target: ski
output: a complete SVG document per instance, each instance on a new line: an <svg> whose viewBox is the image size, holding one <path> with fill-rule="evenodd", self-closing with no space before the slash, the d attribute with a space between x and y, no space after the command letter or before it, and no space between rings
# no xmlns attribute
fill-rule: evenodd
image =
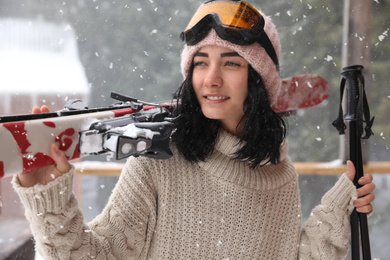
<svg viewBox="0 0 390 260"><path fill-rule="evenodd" d="M89 109L85 107L80 107L81 101L75 100L68 102L63 111L48 113L8 116L0 118L0 141L1 145L0 154L0 177L11 175L54 164L49 155L50 143L56 143L60 150L64 152L68 160L79 158L88 155L93 155L110 152L115 152L117 160L132 156L140 155L163 159L168 158L173 155L169 148L169 138L175 127L170 117L174 103L153 104L137 100L127 96L112 92L111 97L121 101L111 107Z"/></svg>
<svg viewBox="0 0 390 260"><path fill-rule="evenodd" d="M75 159L86 156L111 152L115 153L116 159L121 159L131 156L145 156L160 159L165 159L171 157L172 153L169 148L170 137L176 127L173 121L172 113L176 106L176 101L157 104L141 101L131 97L114 92L110 96L118 102L108 107L96 108L88 108L79 100L71 100L66 103L63 110L49 113L17 115L0 117L0 178L54 164L49 155L49 148L51 143L56 143L60 150L64 152L69 160ZM330 90L328 82L320 76L313 74L304 74L281 80L281 91L276 102L272 107L275 112L279 113L312 107L319 104L328 98Z"/></svg>

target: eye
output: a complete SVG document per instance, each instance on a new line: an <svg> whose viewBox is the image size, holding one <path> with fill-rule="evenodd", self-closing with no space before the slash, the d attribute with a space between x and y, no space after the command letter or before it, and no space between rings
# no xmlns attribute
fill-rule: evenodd
<svg viewBox="0 0 390 260"><path fill-rule="evenodd" d="M240 64L236 62L232 61L228 61L224 64L227 66L240 66Z"/></svg>
<svg viewBox="0 0 390 260"><path fill-rule="evenodd" d="M207 64L203 61L198 61L194 62L194 67L204 66Z"/></svg>

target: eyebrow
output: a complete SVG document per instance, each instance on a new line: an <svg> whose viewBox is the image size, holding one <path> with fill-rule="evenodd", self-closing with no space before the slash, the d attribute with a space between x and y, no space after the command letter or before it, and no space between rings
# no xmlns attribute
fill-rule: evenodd
<svg viewBox="0 0 390 260"><path fill-rule="evenodd" d="M239 56L240 58L240 55L236 52L226 52L228 53L223 53L222 52L221 57L230 57Z"/></svg>
<svg viewBox="0 0 390 260"><path fill-rule="evenodd" d="M200 56L201 57L206 57L210 56L206 53L202 52L196 52L194 55L194 57Z"/></svg>
<svg viewBox="0 0 390 260"><path fill-rule="evenodd" d="M232 57L237 56L242 57L236 52L225 52L227 53L223 53L222 52L221 57ZM206 53L202 52L198 52L196 53L195 53L194 57L198 56L203 57L208 57L210 56Z"/></svg>

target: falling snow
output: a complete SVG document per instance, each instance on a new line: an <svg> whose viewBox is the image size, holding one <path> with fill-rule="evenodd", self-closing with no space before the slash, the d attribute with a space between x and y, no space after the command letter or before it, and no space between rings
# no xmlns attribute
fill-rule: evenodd
<svg viewBox="0 0 390 260"><path fill-rule="evenodd" d="M328 54L326 58L325 56L325 60L329 62L333 60L333 57L329 55Z"/></svg>
<svg viewBox="0 0 390 260"><path fill-rule="evenodd" d="M383 41L388 35L389 28L383 32L379 37L378 35L378 39L381 41Z"/></svg>
<svg viewBox="0 0 390 260"><path fill-rule="evenodd" d="M387 37L388 39L389 28L388 28L378 36L378 40L381 42L385 41ZM327 56L323 58L326 62L334 62L334 58L328 54ZM157 29L150 30L150 35L154 35L160 33ZM357 34L354 35L358 40L363 41L365 37L362 37ZM96 185L97 189L106 189L106 185ZM294 31L293 30L293 34L297 34L297 31L302 31L304 28L300 27ZM135 72L137 69L137 67L131 68L127 67L129 71ZM381 132L379 136L383 139L386 139L384 132ZM64 31L71 30L71 27L68 25L64 27ZM114 69L114 65L112 62L108 65L110 69ZM314 6L307 4L307 9L312 10ZM323 138L318 137L314 139L320 143ZM292 13L289 9L286 13L288 16L292 16ZM139 12L144 11L143 8L137 8L136 10ZM282 16L279 12L274 14L275 17ZM174 11L174 15L179 15L179 10ZM217 245L222 245L222 240L217 241ZM99 58L99 52L94 52L95 56ZM316 126L317 130L321 132L321 126ZM60 39L58 43L63 45L63 39ZM149 0L150 4L155 4L153 0ZM378 0L374 0L374 2L379 4L381 2ZM155 12L159 11L157 7L153 8ZM150 56L145 50L144 52L145 56ZM109 160L113 157L107 156L107 161L111 161ZM35 199L40 199L40 197L36 194ZM172 21L172 17L168 17L168 21ZM294 51L290 51L291 55L295 55ZM125 5L124 8L130 8L129 5ZM92 88L92 83L90 83L88 88ZM50 174L53 179L55 178L54 174ZM98 10L100 6L95 6L96 10ZM138 77L143 78L145 77L142 74ZM195 243L197 247L200 247L199 243ZM91 232L91 230L86 230L83 232ZM389 150L389 146L386 145L386 149ZM42 215L42 213L38 213L38 217ZM224 219L221 219L221 223L224 223ZM143 91L143 88L139 88L139 90ZM386 96L390 100L390 95ZM82 173L85 169L80 169ZM92 205L87 208L92 209ZM305 19L306 15L301 16ZM202 224L202 221L199 221L199 224ZM325 9L329 12L329 8ZM323 56L319 56L320 60ZM2 205L0 200L0 202L0 208ZM321 224L320 220L317 224ZM104 9L103 6L99 9ZM65 226L60 226L61 229ZM42 238L47 239L47 236ZM64 11L58 10L62 13ZM92 258L94 256L88 255ZM106 54L100 54L103 56ZM315 56L314 59L318 59ZM302 0L299 2L303 3ZM307 66L302 66L305 68ZM375 78L373 74L373 79ZM282 232L284 230L279 230ZM300 215L297 216L300 217Z"/></svg>

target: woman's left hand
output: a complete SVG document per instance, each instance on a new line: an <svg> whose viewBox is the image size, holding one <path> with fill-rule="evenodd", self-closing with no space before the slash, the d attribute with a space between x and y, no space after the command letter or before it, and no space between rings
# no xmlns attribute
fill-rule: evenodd
<svg viewBox="0 0 390 260"><path fill-rule="evenodd" d="M372 193L375 189L375 184L371 181L373 181L373 178L371 174L367 173L362 177L358 180L358 183L363 187L361 187L357 189L357 193L358 199L354 200L354 205L357 211L361 213L369 213L373 211L373 207L372 203L375 199L375 195ZM355 169L354 165L351 161L347 161L347 169L346 176L352 181L354 180L355 174Z"/></svg>

